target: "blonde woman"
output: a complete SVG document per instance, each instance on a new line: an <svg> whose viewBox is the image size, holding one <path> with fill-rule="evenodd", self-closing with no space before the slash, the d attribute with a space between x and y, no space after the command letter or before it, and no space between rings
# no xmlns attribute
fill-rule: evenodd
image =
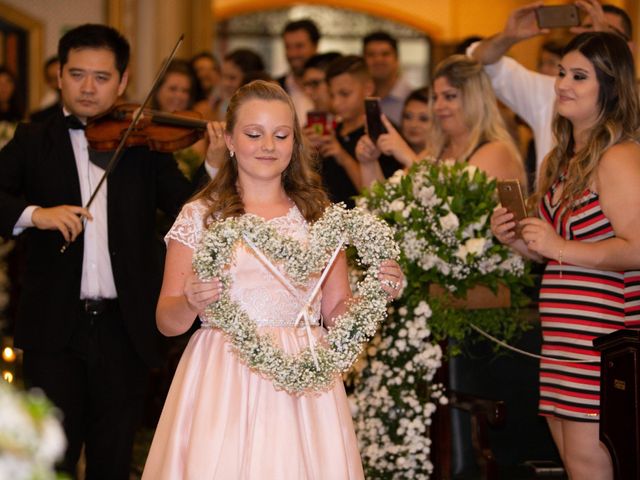
<svg viewBox="0 0 640 480"><path fill-rule="evenodd" d="M615 33L593 32L578 35L565 47L555 84L556 108L553 129L557 143L543 163L534 202L539 206L539 217L522 220L522 239L515 238L513 216L503 208L496 209L491 220L493 232L499 240L530 259L546 263L540 294L539 305L543 336L542 354L546 357L540 362L540 413L545 416L570 479L575 480L610 480L614 478L612 463L606 448L599 442L600 400L600 355L593 347L593 338L640 323L640 238L637 233L640 221L640 147L637 142L640 125L640 107L635 87L633 59L625 41Z"/></svg>
<svg viewBox="0 0 640 480"><path fill-rule="evenodd" d="M395 157L398 161L407 166L425 156L431 156L439 160L450 159L476 166L492 177L499 179L518 179L523 185L527 181L522 160L500 114L490 82L479 63L463 55L453 55L439 64L434 75L431 103L431 122L425 151L416 155L385 118L382 119L390 133L381 136L375 146L369 136L358 145L357 156L361 164L364 184L382 179L373 169L371 159L381 152Z"/></svg>

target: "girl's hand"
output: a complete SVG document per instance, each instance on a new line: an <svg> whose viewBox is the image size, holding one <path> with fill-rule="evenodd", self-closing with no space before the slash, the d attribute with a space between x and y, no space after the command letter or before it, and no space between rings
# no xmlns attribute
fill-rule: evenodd
<svg viewBox="0 0 640 480"><path fill-rule="evenodd" d="M385 260L380 265L378 277L382 285L382 289L388 294L390 299L397 299L401 294L404 284L404 275L400 267L396 261L392 260Z"/></svg>
<svg viewBox="0 0 640 480"><path fill-rule="evenodd" d="M542 219L529 217L521 220L522 232L523 239L529 250L549 259L558 259L562 252L566 241L564 238L557 234L552 225Z"/></svg>
<svg viewBox="0 0 640 480"><path fill-rule="evenodd" d="M193 273L185 280L184 293L188 306L194 313L199 314L209 305L219 300L222 292L222 282L217 278L206 281L201 280Z"/></svg>
<svg viewBox="0 0 640 480"><path fill-rule="evenodd" d="M493 234L502 244L509 245L516 241L516 229L517 224L513 219L515 216L504 207L496 207L493 212L490 219L491 230Z"/></svg>

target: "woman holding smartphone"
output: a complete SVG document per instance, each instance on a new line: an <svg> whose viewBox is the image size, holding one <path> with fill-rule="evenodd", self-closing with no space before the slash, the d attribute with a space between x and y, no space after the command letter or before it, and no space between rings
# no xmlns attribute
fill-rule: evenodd
<svg viewBox="0 0 640 480"><path fill-rule="evenodd" d="M640 107L635 84L633 59L625 41L617 35L603 32L591 32L578 35L565 48L556 82L556 111L553 128L557 144L543 162L537 191L532 200L538 206L539 216L521 220L522 239L516 239L512 215L503 208L496 209L491 217L492 230L498 239L530 259L547 263L543 277L539 304L543 335L542 359L540 365L540 413L546 417L553 437L571 480L613 480L613 466L607 450L599 441L600 395L600 356L591 343L595 338L640 322L640 239L637 233L640 219L640 147L637 142L640 125Z"/></svg>
<svg viewBox="0 0 640 480"><path fill-rule="evenodd" d="M439 64L434 74L430 111L431 122L429 127L425 150L417 155L383 115L382 119L388 133L380 136L375 145L368 136L360 140L355 154L360 162L363 181L366 186L375 180L382 180L378 172L373 171L373 161L381 152L391 156L407 167L419 159L430 156L438 160L452 159L475 166L497 179L518 179L522 185L526 185L526 176L522 160L500 114L490 82L479 63L463 55L453 55Z"/></svg>

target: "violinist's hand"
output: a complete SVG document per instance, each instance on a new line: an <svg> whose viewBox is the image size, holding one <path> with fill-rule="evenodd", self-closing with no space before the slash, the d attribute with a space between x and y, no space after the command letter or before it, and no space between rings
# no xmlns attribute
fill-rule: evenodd
<svg viewBox="0 0 640 480"><path fill-rule="evenodd" d="M388 294L390 299L397 299L401 294L404 284L404 275L398 263L393 260L385 260L380 265L378 276L382 286L382 289Z"/></svg>
<svg viewBox="0 0 640 480"><path fill-rule="evenodd" d="M83 230L83 224L82 219L85 218L89 220L93 220L92 216L87 209L79 206L67 205L55 206L57 207L45 208L38 207L33 211L31 220L35 227L41 230L59 230L67 242L73 242Z"/></svg>
<svg viewBox="0 0 640 480"><path fill-rule="evenodd" d="M209 166L214 168L219 169L223 163L227 147L224 138L225 122L212 121L207 124L208 143L205 160Z"/></svg>
<svg viewBox="0 0 640 480"><path fill-rule="evenodd" d="M417 161L417 157L411 148L402 137L385 115L383 114L381 118L383 124L387 130L387 133L381 134L376 143L379 150L385 155L392 156L406 167L410 167L413 163Z"/></svg>
<svg viewBox="0 0 640 480"><path fill-rule="evenodd" d="M206 281L200 280L197 274L193 273L186 278L184 288L184 293L188 306L195 313L200 315L208 305L219 300L222 292L222 282L217 278Z"/></svg>
<svg viewBox="0 0 640 480"><path fill-rule="evenodd" d="M377 161L380 156L381 152L376 146L368 135L363 135L359 140L356 146L355 152L356 158L361 165L365 165L372 164Z"/></svg>

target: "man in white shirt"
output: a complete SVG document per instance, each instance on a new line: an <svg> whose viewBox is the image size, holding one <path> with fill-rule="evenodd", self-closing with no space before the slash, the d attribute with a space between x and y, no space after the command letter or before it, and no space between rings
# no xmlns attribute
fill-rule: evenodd
<svg viewBox="0 0 640 480"><path fill-rule="evenodd" d="M380 103L382 111L395 125L400 126L404 101L414 88L401 76L398 52L397 40L385 31L378 31L368 34L363 40L363 56L370 74L374 82L375 88L374 96L380 97Z"/></svg>
<svg viewBox="0 0 640 480"><path fill-rule="evenodd" d="M24 235L26 247L26 264L16 323L15 344L23 350L23 370L26 386L39 387L62 412L67 448L60 468L74 479L81 448L85 447L87 479L129 480L130 458L136 426L141 415L149 368L164 364L162 339L155 325L155 308L161 284L164 250L156 228L157 209L174 216L194 189L179 171L172 155L150 151L146 146L126 148L120 160L96 194L95 200L88 209L84 207L103 176L105 165L91 153L84 129L88 119L108 112L126 88L128 76L129 44L115 29L102 25L83 25L66 32L59 44L60 68L58 78L63 106L43 122L21 124L10 142L0 152L0 236Z"/></svg>

